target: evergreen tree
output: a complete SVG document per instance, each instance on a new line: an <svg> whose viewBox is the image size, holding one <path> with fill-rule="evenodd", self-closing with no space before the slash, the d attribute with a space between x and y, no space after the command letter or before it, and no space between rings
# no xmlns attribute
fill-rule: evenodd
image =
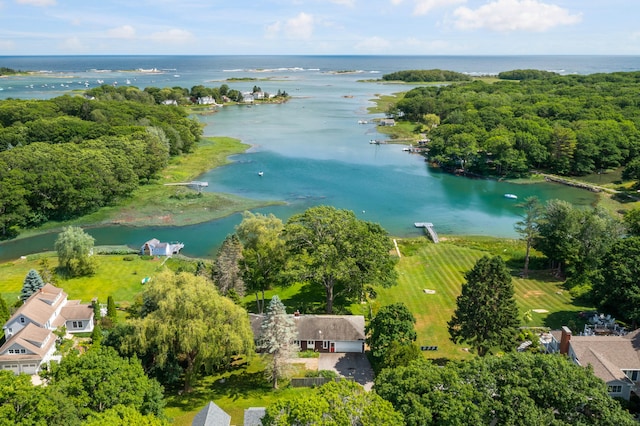
<svg viewBox="0 0 640 426"><path fill-rule="evenodd" d="M5 299L0 294L0 323L3 324L8 320L10 316L10 312L6 303Z"/></svg>
<svg viewBox="0 0 640 426"><path fill-rule="evenodd" d="M452 318L448 323L448 327L451 338L455 343L468 342L477 352L481 356L485 356L495 347L505 350L512 348L519 323L518 309L514 297L514 289L511 276L502 258L498 256L491 258L485 256L478 260L472 269L465 274L467 282L462 285L462 291L457 300L457 306Z"/></svg>
<svg viewBox="0 0 640 426"><path fill-rule="evenodd" d="M31 269L25 278L20 296L20 298L23 302L27 300L32 294L36 292L44 286L44 282L39 273L35 269Z"/></svg>
<svg viewBox="0 0 640 426"><path fill-rule="evenodd" d="M96 323L92 331L91 336L91 341L93 345L98 345L101 343L103 335L102 334L102 329L99 323Z"/></svg>
<svg viewBox="0 0 640 426"><path fill-rule="evenodd" d="M286 376L290 365L287 361L293 354L296 350L294 342L297 337L297 331L296 326L292 317L286 313L286 308L277 295L272 298L267 308L267 311L261 325L261 335L259 345L259 349L266 353L272 355L265 373L267 379L273 381L274 390L278 388L278 379Z"/></svg>
<svg viewBox="0 0 640 426"><path fill-rule="evenodd" d="M113 296L109 295L107 299L107 317L111 319L113 321L111 322L116 322L117 318L117 313L116 306L114 301Z"/></svg>

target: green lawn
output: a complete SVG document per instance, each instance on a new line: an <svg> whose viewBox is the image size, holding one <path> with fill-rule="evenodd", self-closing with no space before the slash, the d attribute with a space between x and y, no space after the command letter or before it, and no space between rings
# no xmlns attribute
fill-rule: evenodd
<svg viewBox="0 0 640 426"><path fill-rule="evenodd" d="M97 297L100 302L106 303L107 297L111 295L117 303L133 301L135 295L142 291L141 280L146 277L155 275L161 268L162 259L145 260L141 257L136 255L96 255L97 269L95 276L68 279L56 278L55 285L64 289L70 299L78 299L87 304L92 298ZM0 264L0 294L9 302L16 300L20 293L25 277L30 269L40 270L39 259L43 254ZM53 252L47 255L50 268L55 269L58 264L57 258Z"/></svg>
<svg viewBox="0 0 640 426"><path fill-rule="evenodd" d="M514 262L509 261L510 257L519 253L521 249L520 243L515 241L491 239L447 239L439 244L426 243L415 240L399 241L402 256L398 266L399 276L398 285L387 289L378 289L378 297L373 303L374 312L381 306L393 303L402 302L406 304L416 317L417 342L418 346L438 346L438 351L424 353L431 358L449 358L458 359L470 356L461 345L455 345L448 339L447 322L451 317L456 305L456 299L460 292L465 272L471 269L476 261L485 254L494 255L499 251L511 267ZM521 314L529 310L539 310L532 312L532 321L525 325L558 328L563 325L579 326L578 315L580 311L593 309L592 307L573 304L570 295L562 288L562 283L545 272L533 273L529 279L523 279L518 276L520 268L513 269L516 298ZM426 293L424 289L436 291L432 294Z"/></svg>
<svg viewBox="0 0 640 426"><path fill-rule="evenodd" d="M201 409L210 401L214 402L232 417L231 424L242 425L244 416L244 409L251 407L266 407L281 398L287 398L310 391L309 389L288 387L286 382L282 383L280 389L274 391L270 383L266 382L263 375L264 365L260 357L256 356L248 363L242 364L233 370L207 377L200 381L191 393L180 395L175 394L168 397L165 414L172 420L172 424L179 426L190 426L197 412ZM303 370L298 370L301 376Z"/></svg>

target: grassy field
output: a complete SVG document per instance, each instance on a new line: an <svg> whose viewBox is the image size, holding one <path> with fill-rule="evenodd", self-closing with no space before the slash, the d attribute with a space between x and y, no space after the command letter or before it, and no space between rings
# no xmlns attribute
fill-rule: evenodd
<svg viewBox="0 0 640 426"><path fill-rule="evenodd" d="M416 317L417 342L418 346L438 346L438 352L425 352L426 357L461 359L470 356L463 346L454 344L448 339L447 322L451 317L456 305L456 298L460 294L465 272L471 269L476 261L484 255L502 254L510 267L516 266L511 257L519 258L523 248L519 242L515 241L484 238L449 238L439 244L424 243L424 240L410 240L398 241L402 255L398 266L399 276L398 286L387 289L378 289L378 296L374 302L374 312L381 306L393 303L402 302L406 304ZM570 296L562 287L562 282L555 279L546 271L539 271L531 275L530 279L523 279L518 276L519 266L512 271L517 303L521 314L528 310L532 310L532 321L525 325L558 328L563 325L579 326L578 312L593 309L588 306L575 305ZM434 294L426 293L424 289L435 290Z"/></svg>
<svg viewBox="0 0 640 426"><path fill-rule="evenodd" d="M79 299L86 304L96 296L101 303L106 303L107 297L112 295L116 303L130 303L136 295L142 291L141 280L146 277L152 277L163 268L161 259L155 259L145 260L141 257L136 255L96 255L97 270L95 276L66 279L57 276L54 284L64 289L71 299ZM58 266L58 261L55 253L44 253L39 255L0 264L0 292L5 299L11 302L17 300L23 285L24 279L30 269L40 270L40 257L46 256L49 262L49 266L52 270Z"/></svg>

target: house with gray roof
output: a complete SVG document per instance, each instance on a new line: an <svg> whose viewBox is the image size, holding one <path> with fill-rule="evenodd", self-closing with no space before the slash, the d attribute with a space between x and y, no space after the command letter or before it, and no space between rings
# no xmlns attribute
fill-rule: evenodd
<svg viewBox="0 0 640 426"><path fill-rule="evenodd" d="M68 300L67 295L63 290L50 284L46 284L38 291L34 293L16 310L3 327L5 342L0 348L0 369L13 371L15 373L37 374L42 364L46 364L54 358L56 336L52 332L62 326L66 327L68 333L91 332L94 326L94 312L92 306L88 304L81 304L79 300Z"/></svg>
<svg viewBox="0 0 640 426"><path fill-rule="evenodd" d="M149 240L143 244L140 250L140 255L159 256L170 256L174 254L178 254L183 247L184 247L184 243L174 243L160 242L158 239L154 238Z"/></svg>
<svg viewBox="0 0 640 426"><path fill-rule="evenodd" d="M251 407L244 410L244 419L243 426L262 426L262 419L266 413L266 407Z"/></svg>
<svg viewBox="0 0 640 426"><path fill-rule="evenodd" d="M560 331L551 333L555 342L548 347L555 348L562 354L566 354L574 363L583 366L591 365L595 375L603 380L608 386L609 394L613 397L618 397L629 400L631 396L631 392L638 393L640 382L640 329L622 336L616 335L593 335L583 336L579 335L573 336L569 327L563 327Z"/></svg>
<svg viewBox="0 0 640 426"><path fill-rule="evenodd" d="M296 342L301 350L312 350L318 352L363 353L366 337L364 316L356 315L302 315L296 311L293 317L298 333ZM261 334L261 326L263 315L250 314L250 319L255 340L258 340Z"/></svg>
<svg viewBox="0 0 640 426"><path fill-rule="evenodd" d="M197 413L192 422L192 426L229 426L231 421L231 416L223 410L212 401L210 401L206 406Z"/></svg>

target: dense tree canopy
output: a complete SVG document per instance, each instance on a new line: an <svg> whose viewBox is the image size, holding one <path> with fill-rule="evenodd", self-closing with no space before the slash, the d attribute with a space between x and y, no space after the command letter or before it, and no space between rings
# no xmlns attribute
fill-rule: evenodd
<svg viewBox="0 0 640 426"><path fill-rule="evenodd" d="M16 375L10 371L0 371L0 425L4 426L23 425L50 425L73 426L80 425L80 419L77 408L70 399L56 388L51 386L33 386L30 376L24 374Z"/></svg>
<svg viewBox="0 0 640 426"><path fill-rule="evenodd" d="M405 424L409 426L450 425L487 425L491 424L508 425L633 425L635 420L608 394L606 385L594 375L592 369L579 366L562 356L511 353L498 357L492 356L474 359L470 361L453 361L442 367L425 360L415 361L407 367L383 370L376 378L374 389L404 415Z"/></svg>
<svg viewBox="0 0 640 426"><path fill-rule="evenodd" d="M291 217L285 227L284 235L289 251L287 269L292 278L309 284L322 286L325 290L326 298L326 313L333 313L333 304L335 296L341 293L347 296L362 297L366 285L373 284L388 286L395 284L396 273L394 269L395 259L390 254L393 248L393 244L387 233L380 225L359 220L352 211L338 209L328 206L317 206Z"/></svg>
<svg viewBox="0 0 640 426"><path fill-rule="evenodd" d="M517 70L500 74L501 81L492 84L480 81L439 86L418 87L408 92L396 105L401 119L420 122L426 114L436 114L440 119L440 124L429 132L428 158L446 169L461 169L476 174L521 175L534 168L569 175L583 175L625 165L640 156L640 108L636 100L640 92L640 72L563 76L538 70Z"/></svg>
<svg viewBox="0 0 640 426"><path fill-rule="evenodd" d="M599 308L620 318L636 324L640 323L640 237L636 236L619 240L612 245L608 253L604 256L603 263L607 267L601 269L601 276L593 282L593 298Z"/></svg>
<svg viewBox="0 0 640 426"><path fill-rule="evenodd" d="M282 426L309 425L327 426L332 425L374 425L397 426L403 425L402 416L394 410L390 403L383 399L374 392L368 392L360 385L351 381L343 380L339 382L330 382L315 390L311 394L297 395L287 399L281 399L267 408L266 414L263 420L263 425Z"/></svg>
<svg viewBox="0 0 640 426"><path fill-rule="evenodd" d="M0 239L15 236L21 228L38 225L50 220L64 220L88 213L129 195L138 185L148 182L167 164L169 156L192 151L202 133L201 125L189 118L184 110L154 104L141 97L93 100L78 96L66 95L48 100L5 100L0 102Z"/></svg>
<svg viewBox="0 0 640 426"><path fill-rule="evenodd" d="M163 416L163 409L164 403L161 386L154 380L147 377L138 359L125 359L120 357L113 348L98 346L93 347L84 354L71 353L64 356L60 364L54 364L51 370L46 376L50 387L68 397L79 412L80 417L84 418L95 412L101 412L118 405L130 406L144 415L149 414L156 416Z"/></svg>
<svg viewBox="0 0 640 426"><path fill-rule="evenodd" d="M417 337L415 329L415 318L404 303L395 303L395 304L383 306L371 320L367 326L367 343L370 347L371 355L379 362L383 360L393 343L400 345L412 345Z"/></svg>
<svg viewBox="0 0 640 426"><path fill-rule="evenodd" d="M429 70L407 70L395 72L383 75L382 79L386 81L424 82L441 82L464 81L470 81L471 77L467 74L457 72L438 69L433 69Z"/></svg>
<svg viewBox="0 0 640 426"><path fill-rule="evenodd" d="M620 220L614 217L602 208L588 209L579 208L563 200L549 200L545 205L538 221L537 232L533 241L533 247L542 252L551 262L553 267L557 268L558 274L566 273L570 275L583 275L596 270L601 264L602 258L614 242L622 236L624 228Z"/></svg>
<svg viewBox="0 0 640 426"><path fill-rule="evenodd" d="M456 301L456 308L453 316L448 323L449 333L455 343L466 342L481 356L488 355L493 348L499 348L503 350L511 350L519 325L518 310L514 297L514 289L510 273L501 257L497 256L491 257L485 256L478 260L472 269L464 275L467 282L463 284L461 292Z"/></svg>
<svg viewBox="0 0 640 426"><path fill-rule="evenodd" d="M175 361L183 368L185 390L190 390L196 378L202 374L230 364L234 357L253 353L254 347L253 336L246 311L235 304L229 299L218 294L217 290L206 279L186 273L175 274L169 271L165 271L158 275L144 288L141 317L130 322L134 333L123 340L129 351L140 353L144 357L150 356L152 364L162 367Z"/></svg>
<svg viewBox="0 0 640 426"><path fill-rule="evenodd" d="M247 289L255 293L257 305L259 314L264 311L264 291L281 282L281 273L285 263L286 253L285 243L282 234L284 227L283 222L273 214L263 215L258 213L244 212L242 221L236 228L236 233L243 245L242 260L243 276Z"/></svg>

